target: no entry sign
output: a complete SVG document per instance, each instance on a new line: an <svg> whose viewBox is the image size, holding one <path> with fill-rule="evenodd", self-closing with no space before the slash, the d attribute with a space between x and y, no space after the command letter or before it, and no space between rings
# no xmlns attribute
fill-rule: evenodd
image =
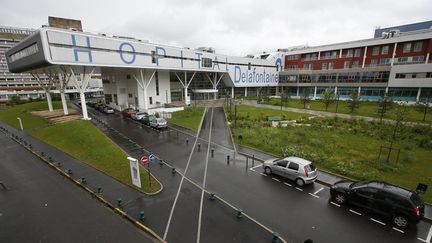
<svg viewBox="0 0 432 243"><path fill-rule="evenodd" d="M148 163L148 159L147 156L142 156L140 160L140 161L143 166L147 164Z"/></svg>

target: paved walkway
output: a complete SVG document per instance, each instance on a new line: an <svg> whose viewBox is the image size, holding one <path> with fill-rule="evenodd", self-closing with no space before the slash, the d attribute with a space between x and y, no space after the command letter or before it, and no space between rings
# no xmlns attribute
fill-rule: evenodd
<svg viewBox="0 0 432 243"><path fill-rule="evenodd" d="M284 111L294 112L297 113L308 114L314 116L337 117L348 119L362 119L366 121L380 121L380 119L378 118L363 116L354 115L339 113L332 112L320 111L305 109L286 107L282 107L283 112ZM281 108L280 106L269 105L265 104L257 104L257 100L244 100L243 99L242 104L258 107L280 110ZM432 124L417 122L402 122L403 124L411 126L419 125L432 126ZM384 122L392 124L396 122L395 120L387 119L383 119Z"/></svg>

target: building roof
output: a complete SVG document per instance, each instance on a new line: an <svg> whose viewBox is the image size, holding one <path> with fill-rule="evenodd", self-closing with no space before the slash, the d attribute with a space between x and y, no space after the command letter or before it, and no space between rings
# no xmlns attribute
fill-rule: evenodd
<svg viewBox="0 0 432 243"><path fill-rule="evenodd" d="M423 30L432 29L432 21L427 21L423 22L415 23L410 24L395 26L383 28L377 28L374 33L374 38L376 38L381 37L384 32L388 32L390 31L397 30L401 32L407 32L419 30Z"/></svg>

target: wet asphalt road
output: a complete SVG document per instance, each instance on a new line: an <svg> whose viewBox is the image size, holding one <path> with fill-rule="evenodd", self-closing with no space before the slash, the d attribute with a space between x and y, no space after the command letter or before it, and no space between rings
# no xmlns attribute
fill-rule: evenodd
<svg viewBox="0 0 432 243"><path fill-rule="evenodd" d="M420 242L428 237L431 225L421 221L415 228L401 230L393 227L389 222L350 206L339 206L329 202L329 188L316 183L297 189L294 183L275 176L264 176L257 162L255 168L251 168L250 160L247 169L245 158L239 155L233 160L234 155L227 130L222 108L215 108L212 128L213 142L224 146L215 146L215 157L209 159L208 166L206 189L215 193L233 205L244 210L248 214L265 226L280 233L289 242L302 242L309 237L316 242ZM184 172L192 149L194 138L171 129L164 131L158 132L146 127L140 127L136 122L123 118L119 115L107 115L93 111L100 118L104 120L117 130L162 158L178 170ZM168 236L168 241L177 239L169 237L186 237L174 229L187 223L195 227L197 222L182 219L182 213L178 212L185 208L195 215L191 218L198 219L199 201L197 194L187 196L188 190L181 188L182 195L174 212L173 219ZM201 151L194 150L186 176L197 184L202 186L207 144L206 140L210 132L209 115L209 110L205 117L200 135ZM208 221L219 227L224 227L225 223L212 219ZM203 219L214 211L205 209L203 213ZM226 158L227 154L231 159L228 165ZM117 142L114 134L107 133ZM203 228L203 232L209 231ZM204 204L208 204L208 199Z"/></svg>
<svg viewBox="0 0 432 243"><path fill-rule="evenodd" d="M31 153L0 132L0 181L4 182L9 190L0 189L0 242L8 243L21 242L154 242L151 238L143 232L111 211L94 199L87 193L58 173L50 168Z"/></svg>

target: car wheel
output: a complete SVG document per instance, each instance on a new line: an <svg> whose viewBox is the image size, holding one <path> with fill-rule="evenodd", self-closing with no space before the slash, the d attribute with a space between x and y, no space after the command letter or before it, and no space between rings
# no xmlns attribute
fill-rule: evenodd
<svg viewBox="0 0 432 243"><path fill-rule="evenodd" d="M264 172L265 170L265 174L269 175L273 172L272 171L270 167L265 167Z"/></svg>
<svg viewBox="0 0 432 243"><path fill-rule="evenodd" d="M305 183L303 179L299 178L296 179L296 184L299 186L303 186Z"/></svg>
<svg viewBox="0 0 432 243"><path fill-rule="evenodd" d="M398 215L394 217L393 218L393 223L397 226L403 228L407 227L408 223L408 221L406 217L404 216Z"/></svg>
<svg viewBox="0 0 432 243"><path fill-rule="evenodd" d="M342 204L346 203L347 197L346 199L346 195L341 193L337 193L334 197L334 199L337 203Z"/></svg>

